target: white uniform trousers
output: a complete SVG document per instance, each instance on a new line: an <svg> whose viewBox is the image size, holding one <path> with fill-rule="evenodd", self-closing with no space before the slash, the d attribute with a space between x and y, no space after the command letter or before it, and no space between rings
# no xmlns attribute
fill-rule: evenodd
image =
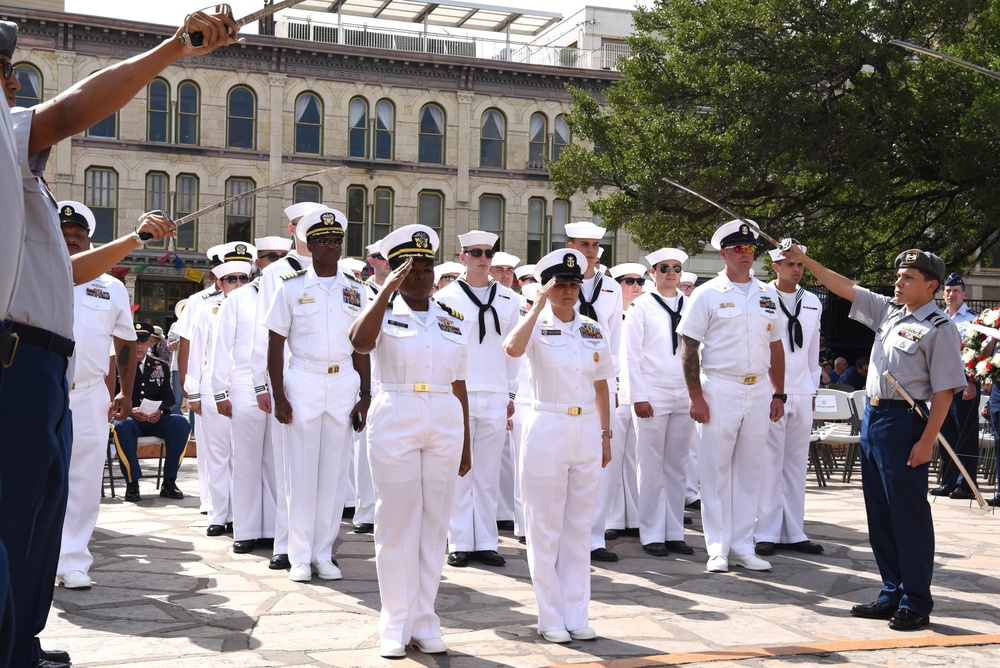
<svg viewBox="0 0 1000 668"><path fill-rule="evenodd" d="M233 458L232 471L232 503L234 519L234 540L251 540L259 538L272 538L274 533L275 511L276 502L274 460L271 448L268 416L258 409L254 392L234 389L230 396L233 414L232 425Z"/></svg>
<svg viewBox="0 0 1000 668"><path fill-rule="evenodd" d="M698 459L699 437L697 431L693 429L689 446L689 453L686 476L685 506L693 503L699 499L699 487Z"/></svg>
<svg viewBox="0 0 1000 668"><path fill-rule="evenodd" d="M591 530L591 549L605 548L606 544L604 534L607 527L606 521L607 515L606 501L609 495L608 486L613 484L612 475L608 472L612 465L601 470L599 483L593 515ZM616 397L616 379L608 379L609 391L609 416L614 416L616 411L615 401ZM617 431L613 429L614 435L611 443L613 462L617 444L621 437Z"/></svg>
<svg viewBox="0 0 1000 668"><path fill-rule="evenodd" d="M699 470L701 485L701 513L708 557L752 554L754 549L753 536L760 482L761 463L769 424L769 412L772 390L766 379L750 386L711 376L702 375L702 385L710 413L709 423L697 425L699 437Z"/></svg>
<svg viewBox="0 0 1000 668"><path fill-rule="evenodd" d="M219 414L214 399L209 396L201 401L202 410L196 421L201 424L202 436L198 441L198 454L203 454L207 472L209 490L210 508L208 515L210 525L223 525L234 520L231 500L232 492L232 429L231 420Z"/></svg>
<svg viewBox="0 0 1000 668"><path fill-rule="evenodd" d="M501 455L499 485L499 491L496 520L513 521L515 517L514 482L515 478L515 459L513 453L513 444L510 430L506 430L505 440Z"/></svg>
<svg viewBox="0 0 1000 668"><path fill-rule="evenodd" d="M653 418L634 417L638 466L638 504L640 540L643 545L668 541L684 540L683 520L688 461L691 441L695 433L695 423L689 415L689 396L686 388L651 390L650 403L653 410Z"/></svg>
<svg viewBox="0 0 1000 668"><path fill-rule="evenodd" d="M516 536L526 536L523 503L520 462L523 445L523 427L526 416L530 409L530 404L522 403L516 403L510 433L511 454L513 461L514 521L515 525L514 532Z"/></svg>
<svg viewBox="0 0 1000 668"><path fill-rule="evenodd" d="M440 622L434 607L443 568L448 526L464 438L461 403L452 393L416 393L380 391L371 406L369 427L369 456L376 495L375 518L375 554L381 604L379 632L382 639L408 644L410 639L440 638Z"/></svg>
<svg viewBox="0 0 1000 668"><path fill-rule="evenodd" d="M468 392L472 468L470 472L456 481L449 530L449 552L498 550L498 532L496 522L500 474L500 463L506 439L506 412L509 399L508 394L493 392Z"/></svg>
<svg viewBox="0 0 1000 668"><path fill-rule="evenodd" d="M533 410L525 417L525 432L520 462L523 501L526 522L528 563L538 607L538 632L576 630L590 625L588 609L591 589L588 538L601 471L601 442L599 421L595 412L577 416Z"/></svg>
<svg viewBox="0 0 1000 668"><path fill-rule="evenodd" d="M348 473L345 481L344 498L343 507L339 510L340 514L334 519L339 522L342 518L344 509L348 507L355 508L357 495L356 487L357 467L354 443L354 434L352 426L351 431L351 438L348 449L346 466Z"/></svg>
<svg viewBox="0 0 1000 668"><path fill-rule="evenodd" d="M267 415L273 462L275 493L274 544L273 555L288 554L288 507L287 484L287 472L285 464L284 433L284 427L274 416L273 412Z"/></svg>
<svg viewBox="0 0 1000 668"><path fill-rule="evenodd" d="M333 546L339 531L349 473L348 466L352 443L350 431L350 412L357 402L361 379L348 360L340 363L341 372L332 374L305 370L294 365L294 361L285 369L284 384L286 396L292 408L292 422L284 426L284 448L288 505L288 559L294 563L319 563L331 560Z"/></svg>
<svg viewBox="0 0 1000 668"><path fill-rule="evenodd" d="M635 428L632 422L632 407L628 404L620 404L612 414L612 428L614 436L612 440L612 459L602 475L607 478L606 484L602 480L602 492L606 495L603 501L605 510L605 529L614 529L635 528L639 527L637 469Z"/></svg>
<svg viewBox="0 0 1000 668"><path fill-rule="evenodd" d="M354 524L374 524L375 494L368 454L367 441L367 427L360 432L352 432L354 456L354 469L355 511L353 519Z"/></svg>
<svg viewBox="0 0 1000 668"><path fill-rule="evenodd" d="M212 513L209 475L209 466L207 462L207 448L202 445L206 440L204 432L204 425L200 417L190 411L189 415L194 425L193 429L196 442L196 461L197 465L200 503L199 508L200 513Z"/></svg>
<svg viewBox="0 0 1000 668"><path fill-rule="evenodd" d="M813 412L812 408L813 394L789 394L785 407L785 414L778 422L770 424L763 458L755 535L756 542L793 543L808 540L804 530L805 496L808 458Z"/></svg>
<svg viewBox="0 0 1000 668"><path fill-rule="evenodd" d="M80 383L69 393L70 407L73 417L73 439L68 482L68 496L57 571L58 577L76 569L87 574L93 562L88 546L98 518L103 472L106 461L109 430L108 416L111 400L103 378L92 379L89 386L81 387L87 383Z"/></svg>

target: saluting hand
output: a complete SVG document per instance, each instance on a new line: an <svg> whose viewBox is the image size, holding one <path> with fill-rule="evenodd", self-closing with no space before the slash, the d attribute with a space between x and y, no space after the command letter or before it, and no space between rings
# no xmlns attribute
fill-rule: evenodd
<svg viewBox="0 0 1000 668"><path fill-rule="evenodd" d="M412 258L407 258L400 266L390 272L383 286L383 291L390 294L397 290L409 272L412 266Z"/></svg>
<svg viewBox="0 0 1000 668"><path fill-rule="evenodd" d="M545 304L547 300L548 295L554 287L556 283L555 277L553 277L540 288L536 295L532 309L540 311Z"/></svg>

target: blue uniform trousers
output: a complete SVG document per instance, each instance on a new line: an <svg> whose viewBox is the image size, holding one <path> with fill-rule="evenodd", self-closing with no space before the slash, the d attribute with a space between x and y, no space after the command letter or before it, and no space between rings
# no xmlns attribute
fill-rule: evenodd
<svg viewBox="0 0 1000 668"><path fill-rule="evenodd" d="M976 482L976 474L978 466L979 444L979 411L980 401L978 392L972 400L962 400L962 392L954 394L951 411L955 416L955 421L947 420L941 430L958 456L962 464L969 473L973 484ZM960 486L967 491L971 491L971 487L961 474L949 454L941 448L942 466L941 486Z"/></svg>
<svg viewBox="0 0 1000 668"><path fill-rule="evenodd" d="M926 421L908 408L874 407L866 406L861 437L861 462L862 484L866 507L870 542L884 585L878 596L879 600L907 609L921 616L929 615L933 606L930 590L933 569L934 541L933 521L927 497L929 463L914 468L907 465L912 447L923 433Z"/></svg>
<svg viewBox="0 0 1000 668"><path fill-rule="evenodd" d="M14 633L11 645L10 666L20 668L37 661L39 648L35 636L44 628L51 604L66 506L72 431L66 376L68 361L66 357L35 345L21 343L12 364L0 378L0 424L4 431L0 444L0 538L7 550L10 585L14 609Z"/></svg>
<svg viewBox="0 0 1000 668"><path fill-rule="evenodd" d="M168 479L175 479L184 454L190 432L190 424L182 415L169 414L163 416L154 424L139 421L129 418L122 421L113 421L116 446L118 450L121 470L127 482L135 482L143 477L137 454L138 437L152 436L164 438L166 449L163 478Z"/></svg>

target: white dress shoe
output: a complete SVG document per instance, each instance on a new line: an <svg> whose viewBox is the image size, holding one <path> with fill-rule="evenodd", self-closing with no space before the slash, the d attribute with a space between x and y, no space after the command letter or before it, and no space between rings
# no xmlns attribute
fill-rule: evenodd
<svg viewBox="0 0 1000 668"><path fill-rule="evenodd" d="M438 637L437 638L413 639L410 643L421 652L427 654L437 654L446 653L448 649L447 645Z"/></svg>
<svg viewBox="0 0 1000 668"><path fill-rule="evenodd" d="M571 638L575 640L591 640L596 639L597 635L595 631L589 625L581 628L573 630L569 630L568 632Z"/></svg>
<svg viewBox="0 0 1000 668"><path fill-rule="evenodd" d="M312 564L312 571L316 573L319 578L326 580L339 580L342 578L342 574L339 568L330 561L326 561Z"/></svg>
<svg viewBox="0 0 1000 668"><path fill-rule="evenodd" d="M729 566L727 558L722 556L716 556L710 558L707 563L706 570L709 572L721 573L728 572L728 566Z"/></svg>
<svg viewBox="0 0 1000 668"><path fill-rule="evenodd" d="M568 631L564 630L555 630L551 631L539 632L545 640L552 643L566 643L571 641L572 637Z"/></svg>
<svg viewBox="0 0 1000 668"><path fill-rule="evenodd" d="M310 582L312 578L312 570L308 564L295 562L291 564L288 576L290 580L298 582Z"/></svg>
<svg viewBox="0 0 1000 668"><path fill-rule="evenodd" d="M394 658L405 657L406 653L406 646L397 641L383 639L380 644L380 656L386 658Z"/></svg>
<svg viewBox="0 0 1000 668"><path fill-rule="evenodd" d="M88 574L78 570L74 570L67 573L60 578L65 589L88 589L92 587L92 581Z"/></svg>
<svg viewBox="0 0 1000 668"><path fill-rule="evenodd" d="M771 563L753 554L743 555L736 555L734 554L730 556L733 564L744 568L748 570L761 571L768 571L772 569Z"/></svg>

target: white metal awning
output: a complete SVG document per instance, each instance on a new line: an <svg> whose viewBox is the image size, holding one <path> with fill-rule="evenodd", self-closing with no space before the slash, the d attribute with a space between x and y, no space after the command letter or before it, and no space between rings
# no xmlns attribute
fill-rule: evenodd
<svg viewBox="0 0 1000 668"><path fill-rule="evenodd" d="M433 2L425 2L417 0L303 0L295 9L394 21L482 31L535 36L562 18L561 13L512 8L451 0L437 0Z"/></svg>

